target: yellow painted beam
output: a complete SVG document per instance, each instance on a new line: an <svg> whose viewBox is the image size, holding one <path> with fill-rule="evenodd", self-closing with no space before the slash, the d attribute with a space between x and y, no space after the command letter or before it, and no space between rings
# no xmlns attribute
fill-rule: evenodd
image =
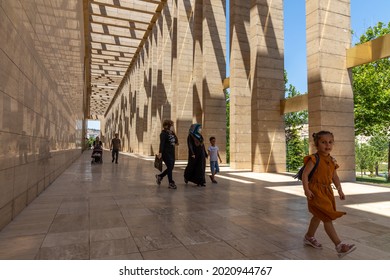
<svg viewBox="0 0 390 280"><path fill-rule="evenodd" d="M380 59L385 58L390 56L390 34L387 34L371 41L361 44L347 50L347 63L346 67L351 68L360 65L372 62Z"/></svg>
<svg viewBox="0 0 390 280"><path fill-rule="evenodd" d="M223 81L223 89L226 89L230 87L230 78L228 77L229 78L225 78Z"/></svg>
<svg viewBox="0 0 390 280"><path fill-rule="evenodd" d="M287 113L296 112L309 109L308 108L308 94L303 94L305 95L299 95L291 98L285 99L280 101L280 114L283 115Z"/></svg>

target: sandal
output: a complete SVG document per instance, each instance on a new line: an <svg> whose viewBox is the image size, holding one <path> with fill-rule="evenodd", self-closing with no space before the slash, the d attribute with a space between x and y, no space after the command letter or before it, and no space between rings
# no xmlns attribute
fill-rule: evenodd
<svg viewBox="0 0 390 280"><path fill-rule="evenodd" d="M307 245L317 249L322 249L322 244L318 242L314 236L312 237L308 237L306 234L303 240L305 245Z"/></svg>
<svg viewBox="0 0 390 280"><path fill-rule="evenodd" d="M354 251L356 248L355 244L346 244L341 242L335 247L338 254L338 257L341 258L350 253Z"/></svg>

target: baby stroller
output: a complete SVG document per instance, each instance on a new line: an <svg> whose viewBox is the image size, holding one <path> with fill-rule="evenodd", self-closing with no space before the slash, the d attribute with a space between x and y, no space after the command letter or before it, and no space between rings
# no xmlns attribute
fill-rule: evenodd
<svg viewBox="0 0 390 280"><path fill-rule="evenodd" d="M92 159L91 164L98 163L103 163L103 150L101 145L100 144L96 144L93 149L93 151L91 157Z"/></svg>

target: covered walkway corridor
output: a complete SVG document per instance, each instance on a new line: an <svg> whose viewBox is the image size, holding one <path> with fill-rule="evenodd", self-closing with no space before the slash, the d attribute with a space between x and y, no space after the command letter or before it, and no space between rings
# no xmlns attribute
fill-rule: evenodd
<svg viewBox="0 0 390 280"><path fill-rule="evenodd" d="M232 170L224 166L216 184L208 183L205 188L183 183L183 170L185 162L178 162L174 171L174 177L178 186L177 190L168 189L166 180L158 187L153 177L155 173L151 157L138 156L134 154L121 154L119 164L112 164L107 151L103 165L90 165L90 151L86 151L42 193L0 232L0 259L92 259L173 260L177 259L192 260L200 259L209 260L261 259L280 260L286 259L303 260L338 259L334 249L321 227L318 232L318 237L324 245L323 251L303 246L302 238L310 217L306 208L306 201L299 183L289 175L257 173ZM336 226L342 239L357 244L358 249L344 259L369 260L390 260L390 188L344 182L343 187L347 197L346 201L337 200L338 207L349 214L336 221Z"/></svg>
<svg viewBox="0 0 390 280"><path fill-rule="evenodd" d="M309 109L309 133L323 129L333 131L339 144L333 154L340 164L339 174L342 181L355 181L353 101L350 73L346 66L346 51L350 46L350 1L338 1L336 5L324 6L320 0L306 0L307 26L308 94L290 102L284 101L284 54L283 1L253 1L231 0L228 7L225 0L42 0L38 1L0 0L0 259L333 259L338 257L322 230L319 236L325 246L323 251L302 247L301 240L309 218L300 184L285 174L286 166L284 113ZM219 184L200 188L182 183L184 161L175 168L178 190L156 185L150 156L158 152L159 134L163 119L173 119L180 144L176 156L180 160L187 158L186 138L191 123L202 123L204 137L216 136L223 160L227 161L227 133L229 133L229 160L231 169L226 167L218 178ZM390 259L389 211L390 189L345 182L344 187L348 200L339 204L349 215L336 222L342 238L356 243L359 249L347 257L351 259ZM90 165L90 153L84 151L87 119L100 119L103 143L107 147L114 133L119 133L123 153L119 164ZM229 130L226 126L226 99L222 82L226 77L226 57L230 59ZM226 48L226 17L230 19L229 54Z"/></svg>

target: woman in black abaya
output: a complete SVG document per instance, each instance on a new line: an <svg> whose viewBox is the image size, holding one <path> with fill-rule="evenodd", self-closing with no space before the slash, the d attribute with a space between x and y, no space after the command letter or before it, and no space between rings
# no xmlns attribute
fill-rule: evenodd
<svg viewBox="0 0 390 280"><path fill-rule="evenodd" d="M207 153L204 144L203 137L201 134L201 124L193 124L190 128L188 138L187 136L188 154L188 163L184 173L184 177L185 183L189 182L193 182L199 186L206 187L205 173Z"/></svg>

